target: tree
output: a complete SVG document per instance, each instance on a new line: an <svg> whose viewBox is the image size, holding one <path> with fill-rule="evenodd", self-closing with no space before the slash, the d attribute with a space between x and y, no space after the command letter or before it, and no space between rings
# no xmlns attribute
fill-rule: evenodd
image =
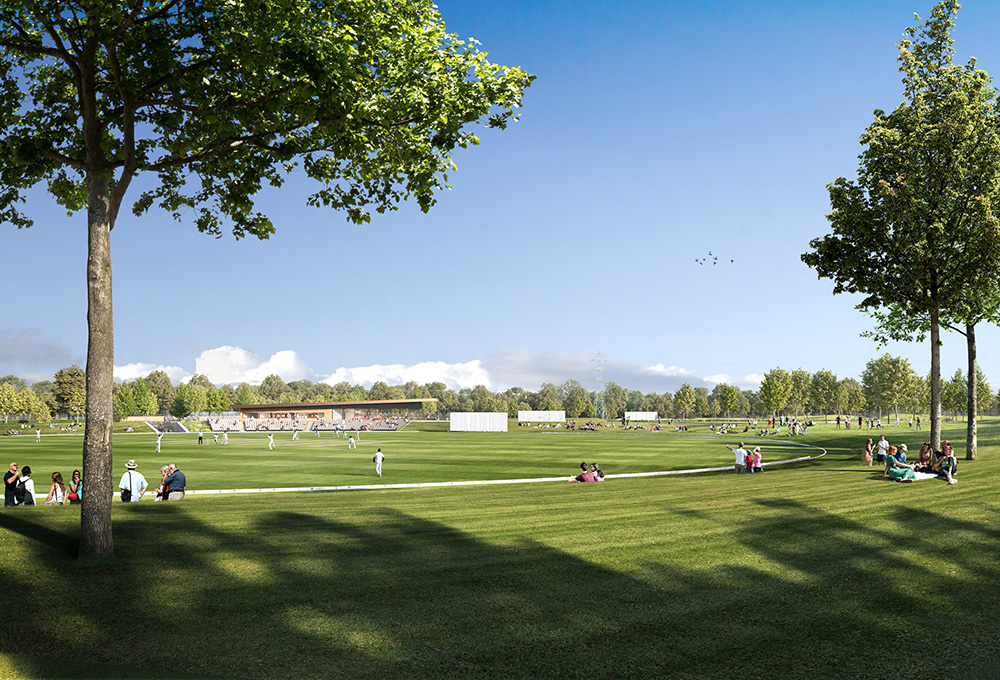
<svg viewBox="0 0 1000 680"><path fill-rule="evenodd" d="M791 383L791 388L788 395L787 403L789 407L793 409L797 420L800 410L804 411L809 403L811 381L811 377L809 373L803 369L796 369L790 373Z"/></svg>
<svg viewBox="0 0 1000 680"><path fill-rule="evenodd" d="M977 376L976 383L978 386L976 407L976 411L980 412L992 410L995 400L991 388L981 367L977 366Z"/></svg>
<svg viewBox="0 0 1000 680"><path fill-rule="evenodd" d="M624 415L627 402L627 391L622 387L613 382L606 382L604 396L606 412L609 419L621 419Z"/></svg>
<svg viewBox="0 0 1000 680"><path fill-rule="evenodd" d="M877 408L881 420L882 412L893 406L898 423L898 406L905 392L906 387L913 374L912 367L907 359L886 354L868 362L862 376L861 382L863 387L866 401L871 408Z"/></svg>
<svg viewBox="0 0 1000 680"><path fill-rule="evenodd" d="M564 406L567 418L575 418L585 416L589 408L592 413L592 406L589 393L578 382L569 389L564 398Z"/></svg>
<svg viewBox="0 0 1000 680"><path fill-rule="evenodd" d="M114 386L114 409L115 419L119 421L136 414L137 410L132 386L126 382Z"/></svg>
<svg viewBox="0 0 1000 680"><path fill-rule="evenodd" d="M828 422L828 415L831 409L836 409L839 392L840 392L839 385L836 375L827 369L822 369L813 374L810 385L810 400L813 405L823 410L826 422Z"/></svg>
<svg viewBox="0 0 1000 680"><path fill-rule="evenodd" d="M27 383L22 378L12 375L7 375L0 378L0 384L9 384L19 391L28 389Z"/></svg>
<svg viewBox="0 0 1000 680"><path fill-rule="evenodd" d="M0 220L25 228L32 221L17 208L28 190L44 182L59 204L71 212L86 209L88 229L88 284L87 428L84 447L84 475L91 500L81 506L81 557L113 555L110 517L111 505L113 327L110 236L132 181L144 173L146 188L131 209L138 216L156 204L178 219L192 215L199 230L219 237L227 220L234 236L266 238L275 230L269 218L255 211L253 197L265 183L278 187L297 163L321 186L308 202L344 211L355 224L369 221L369 210L392 211L401 199L414 198L425 212L433 205L435 193L447 184L454 149L478 143L467 127L484 119L490 127L505 128L532 78L522 70L493 64L470 42L447 34L435 6L426 0L390 0L378 3L326 0L277 6L257 0L236 3L214 0L112 2L95 0L68 8L65 3L46 0L32 3L3 2L0 19Z"/></svg>
<svg viewBox="0 0 1000 680"><path fill-rule="evenodd" d="M385 400L389 398L389 387L384 381L376 381L368 391L367 398L370 400Z"/></svg>
<svg viewBox="0 0 1000 680"><path fill-rule="evenodd" d="M719 407L721 413L724 413L727 419L737 406L739 397L739 390L736 388L721 382L713 390L713 395Z"/></svg>
<svg viewBox="0 0 1000 680"><path fill-rule="evenodd" d="M263 403L257 388L243 381L236 389L236 398L233 403L237 405L246 406L255 405Z"/></svg>
<svg viewBox="0 0 1000 680"><path fill-rule="evenodd" d="M283 403L289 391L287 386L281 377L275 374L269 374L262 382L258 389L258 393L263 402L271 404L279 403Z"/></svg>
<svg viewBox="0 0 1000 680"><path fill-rule="evenodd" d="M133 397L137 415L151 415L158 412L158 404L156 398L148 387L146 380L140 377L134 380L132 384Z"/></svg>
<svg viewBox="0 0 1000 680"><path fill-rule="evenodd" d="M919 375L913 374L909 378L905 387L901 403L911 413L911 417L917 417L918 411L922 413L929 403L929 392L928 381Z"/></svg>
<svg viewBox="0 0 1000 680"><path fill-rule="evenodd" d="M774 415L785 407L792 389L792 379L788 372L779 367L768 371L762 383L758 395L760 405L764 412Z"/></svg>
<svg viewBox="0 0 1000 680"><path fill-rule="evenodd" d="M845 378L840 382L841 388L840 392L844 411L849 415L861 412L866 406L863 389L860 383L853 378Z"/></svg>
<svg viewBox="0 0 1000 680"><path fill-rule="evenodd" d="M31 385L31 389L38 397L41 402L50 410L54 409L53 397L52 394L54 386L54 382L47 380L42 381L37 381Z"/></svg>
<svg viewBox="0 0 1000 680"><path fill-rule="evenodd" d="M157 408L155 413L164 414L168 412L173 402L175 394L175 389L170 379L164 371L160 370L154 370L145 379L150 392L154 395L157 401Z"/></svg>
<svg viewBox="0 0 1000 680"><path fill-rule="evenodd" d="M875 110L875 121L864 131L857 182L839 178L828 186L833 211L828 215L833 234L811 241L812 250L802 256L803 261L834 282L834 294L845 292L865 294L860 309L895 308L900 314L927 317L931 345L930 402L931 445L940 450L941 390L940 361L940 324L943 317L960 317L969 297L1000 264L1000 234L993 208L1000 184L1000 139L996 98L988 75L971 60L965 66L953 65L954 47L950 34L958 7L957 0L944 0L936 5L924 26L908 28L899 48L905 100L890 114Z"/></svg>
<svg viewBox="0 0 1000 680"><path fill-rule="evenodd" d="M65 413L71 417L79 416L84 413L86 409L87 386L86 373L75 364L73 366L58 370L54 376L53 398L58 411Z"/></svg>
<svg viewBox="0 0 1000 680"><path fill-rule="evenodd" d="M5 423L9 421L10 416L17 413L19 402L16 388L13 384L6 382L0 382L0 414L3 415Z"/></svg>
<svg viewBox="0 0 1000 680"><path fill-rule="evenodd" d="M693 389L689 383L683 383L674 394L674 410L683 420L695 410L695 394Z"/></svg>
<svg viewBox="0 0 1000 680"><path fill-rule="evenodd" d="M966 379L961 368L956 370L951 379L942 385L942 408L946 411L951 411L957 415L963 408L967 401L967 386Z"/></svg>

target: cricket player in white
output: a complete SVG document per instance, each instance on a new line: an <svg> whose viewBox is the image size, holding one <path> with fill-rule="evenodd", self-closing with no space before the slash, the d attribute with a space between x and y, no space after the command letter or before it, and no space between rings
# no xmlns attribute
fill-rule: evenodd
<svg viewBox="0 0 1000 680"><path fill-rule="evenodd" d="M275 447L274 438L274 434L272 433L268 434L269 444L269 450L273 450Z"/></svg>
<svg viewBox="0 0 1000 680"><path fill-rule="evenodd" d="M382 477L382 464L385 457L380 448L379 448L376 453L373 459L374 460L378 477Z"/></svg>

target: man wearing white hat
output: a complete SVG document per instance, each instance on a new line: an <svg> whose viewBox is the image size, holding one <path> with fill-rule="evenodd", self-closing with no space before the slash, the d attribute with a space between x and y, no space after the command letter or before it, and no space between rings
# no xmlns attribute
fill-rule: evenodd
<svg viewBox="0 0 1000 680"><path fill-rule="evenodd" d="M129 460L126 465L127 471L122 477L119 486L121 493L122 502L138 502L141 498L148 486L147 482L143 475L136 470L138 464L133 460Z"/></svg>

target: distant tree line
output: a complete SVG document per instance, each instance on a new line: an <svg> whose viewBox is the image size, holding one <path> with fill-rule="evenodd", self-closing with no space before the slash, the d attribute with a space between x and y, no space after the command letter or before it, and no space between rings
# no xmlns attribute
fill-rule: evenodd
<svg viewBox="0 0 1000 680"><path fill-rule="evenodd" d="M286 382L277 375L268 375L260 385L215 385L201 373L175 386L165 372L157 370L145 377L114 385L114 413L117 420L132 416L172 414L179 419L196 412L222 413L239 406L275 403L309 403L375 400L438 399L425 405L424 414L458 412L506 411L511 418L521 410L564 410L568 418L594 418L596 391L589 391L574 379L558 384L545 381L536 392L514 387L497 393L482 385L454 391L441 382L419 384L413 381L393 387L379 380L370 387L344 382L333 384L303 380ZM660 393L630 390L611 381L605 385L604 402L609 418L621 419L627 411L655 412L662 418L720 417L725 418L819 415L826 417L866 414L872 417L907 418L929 412L929 377L916 375L907 359L884 354L868 362L860 380L839 377L825 368L812 374L802 369L787 371L779 367L767 372L758 390L744 390L721 382L711 389L683 384L676 391ZM39 381L30 386L15 376L0 377L0 416L44 420L56 413L76 418L84 413L86 390L85 372L76 365L59 370L52 381ZM942 387L943 410L958 414L966 410L968 380L960 368ZM982 370L977 367L978 381L977 401L979 413L992 412L1000 395L993 393Z"/></svg>

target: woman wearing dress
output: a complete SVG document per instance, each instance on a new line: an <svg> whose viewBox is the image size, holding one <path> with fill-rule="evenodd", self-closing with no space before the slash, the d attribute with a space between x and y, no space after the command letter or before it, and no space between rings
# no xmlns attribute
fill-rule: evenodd
<svg viewBox="0 0 1000 680"><path fill-rule="evenodd" d="M874 454L873 441L870 437L863 452L863 462L867 463L871 468Z"/></svg>
<svg viewBox="0 0 1000 680"><path fill-rule="evenodd" d="M901 482L912 482L915 478L915 474L913 470L913 466L899 462L896 457L896 447L890 446L885 461L885 471L882 476L887 476L894 481Z"/></svg>

